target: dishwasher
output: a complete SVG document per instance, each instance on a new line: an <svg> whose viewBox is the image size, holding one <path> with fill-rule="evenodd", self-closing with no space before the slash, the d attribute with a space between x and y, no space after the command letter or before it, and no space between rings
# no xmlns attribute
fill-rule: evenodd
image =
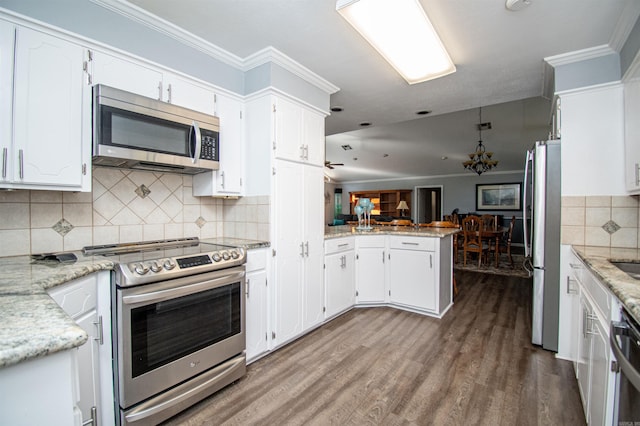
<svg viewBox="0 0 640 426"><path fill-rule="evenodd" d="M621 425L640 425L640 326L623 308L620 322L615 321L611 323L610 341L612 350L616 357L620 372L617 385L615 400L614 424Z"/></svg>

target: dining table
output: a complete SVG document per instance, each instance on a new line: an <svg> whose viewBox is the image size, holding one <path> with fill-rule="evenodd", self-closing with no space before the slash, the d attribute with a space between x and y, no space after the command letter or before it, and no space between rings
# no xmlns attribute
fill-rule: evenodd
<svg viewBox="0 0 640 426"><path fill-rule="evenodd" d="M498 226L494 228L484 229L481 231L481 237L488 240L495 239L495 263L496 269L499 265L499 248L500 240L504 234L509 231L509 227Z"/></svg>

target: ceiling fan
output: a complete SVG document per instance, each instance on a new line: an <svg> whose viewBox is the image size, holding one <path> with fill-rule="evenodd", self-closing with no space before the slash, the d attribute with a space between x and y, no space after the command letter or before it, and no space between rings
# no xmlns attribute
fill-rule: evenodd
<svg viewBox="0 0 640 426"><path fill-rule="evenodd" d="M342 166L345 164L343 163L333 163L330 161L325 161L325 167L326 167L330 169L334 169L334 166Z"/></svg>

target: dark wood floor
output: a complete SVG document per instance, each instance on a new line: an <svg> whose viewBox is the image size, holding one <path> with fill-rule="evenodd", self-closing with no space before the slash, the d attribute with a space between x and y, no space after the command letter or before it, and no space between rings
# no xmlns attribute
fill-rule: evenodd
<svg viewBox="0 0 640 426"><path fill-rule="evenodd" d="M461 271L456 271L459 293L451 310L440 320L390 308L354 309L304 337L249 366L245 378L167 421L172 425L304 425L413 425L424 424L447 425L477 424L494 425L581 425L585 422L571 362L556 360L553 354L530 344L530 320L531 282L527 279Z"/></svg>

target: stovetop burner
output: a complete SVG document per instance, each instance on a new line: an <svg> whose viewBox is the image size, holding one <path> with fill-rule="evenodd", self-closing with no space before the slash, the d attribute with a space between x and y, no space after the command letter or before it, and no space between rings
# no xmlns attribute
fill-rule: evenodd
<svg viewBox="0 0 640 426"><path fill-rule="evenodd" d="M246 254L244 249L236 247L225 246L212 243L202 242L196 237L177 239L148 241L130 243L89 246L83 248L83 254L88 255L96 255L107 256L116 263L115 273L116 283L119 287L125 287L154 282L223 269L244 264L246 260Z"/></svg>

